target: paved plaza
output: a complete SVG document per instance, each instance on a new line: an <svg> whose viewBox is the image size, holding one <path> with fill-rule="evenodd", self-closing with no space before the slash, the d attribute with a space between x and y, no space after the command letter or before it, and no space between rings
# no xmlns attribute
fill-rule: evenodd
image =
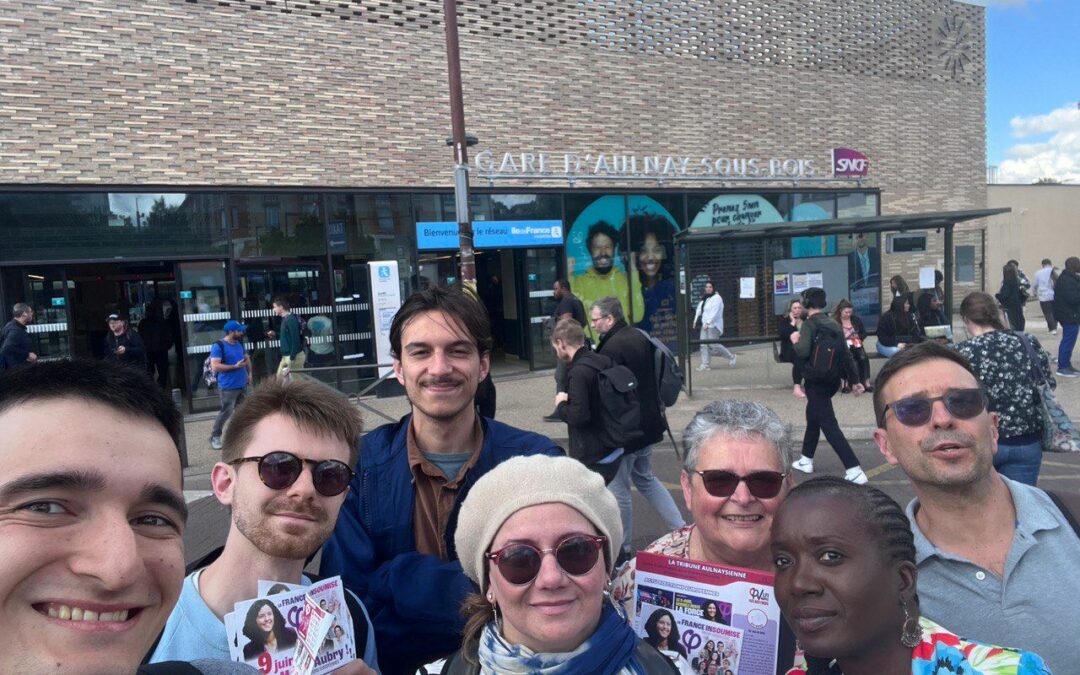
<svg viewBox="0 0 1080 675"><path fill-rule="evenodd" d="M738 356L736 368L728 368L725 360L715 360L720 366L706 372L692 371L693 396L683 396L667 414L676 439L697 410L709 401L722 398L753 399L771 407L790 428L793 447L798 449L804 430L805 399L797 399L791 395L790 365L773 361L771 344L734 349ZM208 437L214 414L188 416L186 426L190 467L186 471L187 494L193 514L187 538L189 560L223 541L226 515L209 491L209 472L219 452L210 448ZM545 434L565 446L568 441L565 424L543 422L541 418L553 408L554 384L551 371L522 373L520 368L501 363L495 374L498 397L497 418L506 423ZM913 495L904 474L884 461L872 439L874 424L871 395L838 395L834 400L837 416L871 482L905 504ZM1051 489L1080 489L1080 454L1046 454L1040 477L1040 486ZM635 491L634 547L641 548L664 532L664 525L649 504ZM683 507L679 479L679 461L669 440L653 453L654 471L676 497L676 503ZM1058 398L1075 421L1080 419L1080 379L1058 378ZM394 419L408 412L408 402L403 396L391 398L365 398L363 403ZM814 465L819 474L842 475L842 465L822 437ZM1044 322L1029 315L1028 332L1036 336L1053 357L1057 349L1059 336L1049 335ZM365 429L371 429L386 422L384 418L364 408ZM881 359L870 360L874 375L885 361ZM873 353L873 337L868 346ZM697 366L696 354L691 365Z"/></svg>

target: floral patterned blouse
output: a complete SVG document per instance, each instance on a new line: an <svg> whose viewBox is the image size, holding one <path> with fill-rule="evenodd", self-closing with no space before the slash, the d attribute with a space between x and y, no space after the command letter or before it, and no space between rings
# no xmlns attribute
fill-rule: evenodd
<svg viewBox="0 0 1080 675"><path fill-rule="evenodd" d="M961 638L922 616L919 621L923 631L923 640L912 650L911 675L946 675L953 674L974 675L1050 675L1051 671L1040 656L1022 650L993 646ZM797 654L795 667L788 671L787 675L806 675L808 671L804 656ZM827 672L831 675L843 675L838 666L833 661Z"/></svg>
<svg viewBox="0 0 1080 675"><path fill-rule="evenodd" d="M983 384L989 399L989 410L999 414L999 431L1003 439L1040 433L1042 429L1038 393L1029 376L1030 360L1021 338L1009 331L996 330L972 338L957 345L956 349L970 361L976 373ZM1038 367L1052 387L1056 387L1048 356L1035 336L1027 335L1038 357Z"/></svg>

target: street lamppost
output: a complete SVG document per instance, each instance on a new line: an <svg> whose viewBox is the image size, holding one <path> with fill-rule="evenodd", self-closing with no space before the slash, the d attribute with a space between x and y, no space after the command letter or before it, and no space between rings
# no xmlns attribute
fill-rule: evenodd
<svg viewBox="0 0 1080 675"><path fill-rule="evenodd" d="M465 129L456 6L456 0L443 0L452 126L453 136L451 140L454 151L454 190L456 213L459 231L460 277L464 286L475 292L476 288L475 257L473 245L473 231L469 209L467 146L471 144L466 136Z"/></svg>

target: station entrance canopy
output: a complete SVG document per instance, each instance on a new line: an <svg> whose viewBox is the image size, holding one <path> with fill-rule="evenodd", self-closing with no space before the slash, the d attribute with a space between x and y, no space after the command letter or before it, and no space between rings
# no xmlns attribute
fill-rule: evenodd
<svg viewBox="0 0 1080 675"><path fill-rule="evenodd" d="M952 316L954 254L953 231L956 224L1010 211L1006 208L858 217L810 221L690 228L674 237L679 265L679 357L689 377L690 354L702 344L691 324L706 281L710 279L725 302L723 344L730 346L776 341L777 317L785 312L788 299L797 297L805 285L825 287L832 307L841 296L850 300L873 331L880 311L883 284L878 233L943 231L945 315ZM860 247L843 253L836 246L838 235L850 235Z"/></svg>

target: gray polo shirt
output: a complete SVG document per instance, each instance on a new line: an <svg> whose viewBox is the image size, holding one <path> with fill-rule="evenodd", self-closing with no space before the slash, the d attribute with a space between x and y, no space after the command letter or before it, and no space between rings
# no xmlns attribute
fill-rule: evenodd
<svg viewBox="0 0 1080 675"><path fill-rule="evenodd" d="M1076 648L1080 638L1080 540L1052 501L1042 490L1001 477L1012 494L1017 517L1013 539L1006 558L1003 579L967 560L940 550L924 536L914 518L919 505L916 498L906 507L914 533L918 571L918 593L923 614L952 632L969 639L991 644L1018 648L1039 654L1055 673L1076 672Z"/></svg>

